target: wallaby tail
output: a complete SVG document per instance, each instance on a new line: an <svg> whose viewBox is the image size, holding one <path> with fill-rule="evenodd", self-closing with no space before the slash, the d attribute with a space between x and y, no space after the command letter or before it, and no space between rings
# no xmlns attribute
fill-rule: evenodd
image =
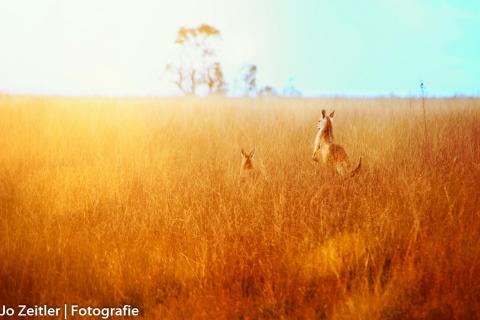
<svg viewBox="0 0 480 320"><path fill-rule="evenodd" d="M350 177L354 177L360 170L361 169L362 159L360 158L359 162L356 168L355 169L351 171Z"/></svg>

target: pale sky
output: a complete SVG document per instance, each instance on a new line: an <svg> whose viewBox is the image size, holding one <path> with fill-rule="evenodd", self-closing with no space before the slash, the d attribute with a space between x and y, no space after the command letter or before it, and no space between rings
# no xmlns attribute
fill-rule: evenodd
<svg viewBox="0 0 480 320"><path fill-rule="evenodd" d="M253 63L259 67L258 80L260 85L271 85L281 90L291 81L304 95L360 95L417 94L420 81L424 81L430 95L480 94L480 1L460 0L367 0L363 1L299 0L168 0L0 0L0 92L69 95L165 95L180 94L177 88L163 75L164 65L173 59L175 34L180 26L195 27L203 23L213 25L222 32L220 57L230 88L234 88L239 71L244 64Z"/></svg>

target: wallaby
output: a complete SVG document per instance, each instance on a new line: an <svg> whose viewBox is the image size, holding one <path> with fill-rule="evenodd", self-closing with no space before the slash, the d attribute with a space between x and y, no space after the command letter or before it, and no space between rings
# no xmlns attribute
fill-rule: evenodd
<svg viewBox="0 0 480 320"><path fill-rule="evenodd" d="M317 129L318 129L315 140L313 149L312 160L317 161L319 160L319 154L323 163L333 167L340 175L344 175L348 173L352 177L360 171L361 165L361 157L358 164L353 170L349 169L350 165L348 155L343 147L334 143L333 130L333 124L334 111L327 116L325 110L322 110L322 117L318 122Z"/></svg>
<svg viewBox="0 0 480 320"><path fill-rule="evenodd" d="M242 157L241 170L243 171L254 170L253 157L254 159L255 153L255 149L253 149L250 153L246 153L242 147L241 152Z"/></svg>

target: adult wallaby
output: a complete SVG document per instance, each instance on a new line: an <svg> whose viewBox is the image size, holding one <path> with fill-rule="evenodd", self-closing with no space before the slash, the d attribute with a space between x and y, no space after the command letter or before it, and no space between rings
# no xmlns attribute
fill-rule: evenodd
<svg viewBox="0 0 480 320"><path fill-rule="evenodd" d="M325 110L322 110L322 117L319 121L317 127L318 130L316 136L313 149L312 160L319 161L319 156L323 163L333 167L340 175L344 175L348 173L352 177L360 171L361 165L361 157L358 164L353 170L349 170L350 166L348 155L343 147L334 143L333 130L333 123L334 111L327 116Z"/></svg>

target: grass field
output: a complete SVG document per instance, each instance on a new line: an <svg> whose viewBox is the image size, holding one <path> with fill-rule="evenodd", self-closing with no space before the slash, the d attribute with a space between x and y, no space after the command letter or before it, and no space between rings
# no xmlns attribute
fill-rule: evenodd
<svg viewBox="0 0 480 320"><path fill-rule="evenodd" d="M470 99L426 100L427 134L425 138L421 101L410 99L347 100L343 99L252 99L54 98L0 96L0 303L56 304L71 303L96 306L132 305L140 307L145 318L190 319L476 319L480 314L480 100ZM355 163L362 156L363 169L354 179L338 177L310 159L316 124L322 109L335 110L334 135ZM239 180L240 148L252 149L255 145L258 178Z"/></svg>

